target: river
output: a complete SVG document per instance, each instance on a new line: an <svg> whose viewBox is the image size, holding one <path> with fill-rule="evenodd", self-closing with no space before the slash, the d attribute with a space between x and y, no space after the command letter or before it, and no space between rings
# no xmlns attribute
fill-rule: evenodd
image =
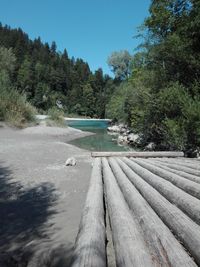
<svg viewBox="0 0 200 267"><path fill-rule="evenodd" d="M69 143L81 148L86 149L92 151L125 151L129 150L129 148L125 146L119 146L115 140L117 139L117 135L110 135L107 133L108 121L104 120L77 120L70 119L72 120L67 120L67 122L68 126L83 130L83 131L87 131L95 133L95 135L93 135L73 140Z"/></svg>

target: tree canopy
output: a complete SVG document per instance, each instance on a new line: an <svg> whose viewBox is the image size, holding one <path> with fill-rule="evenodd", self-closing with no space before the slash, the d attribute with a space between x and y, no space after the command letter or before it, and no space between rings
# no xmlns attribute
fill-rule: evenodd
<svg viewBox="0 0 200 267"><path fill-rule="evenodd" d="M69 113L76 113L80 115L103 118L105 114L105 106L104 102L109 100L111 90L113 90L115 81L107 75L104 75L102 69L98 69L94 74L90 69L89 65L80 58L69 58L66 48L63 52L57 51L57 44L53 41L50 46L48 43L42 43L40 36L34 40L29 39L28 35L20 29L12 29L8 26L3 26L0 24L0 80L9 80L19 93L26 95L27 100L33 104L40 112L46 111L51 108L57 106L57 102L61 103L60 107L63 107L64 112ZM105 94L109 91L109 97ZM2 64L5 68L1 68Z"/></svg>
<svg viewBox="0 0 200 267"><path fill-rule="evenodd" d="M115 94L115 98L107 105L110 116L119 118L124 113L123 118L126 118L126 122L132 127L134 131L140 134L144 146L153 141L158 149L170 149L174 150L179 149L186 151L200 149L200 0L152 0L149 10L149 15L145 20L141 29L140 35L143 36L143 42L140 46L139 51L132 57L131 70L131 74L124 82L123 86ZM123 111L114 109L114 105L115 100L123 107Z"/></svg>
<svg viewBox="0 0 200 267"><path fill-rule="evenodd" d="M114 51L108 59L108 64L111 68L116 78L118 78L122 80L124 80L128 78L130 74L130 70L131 56L127 50L122 50L124 51L115 52Z"/></svg>

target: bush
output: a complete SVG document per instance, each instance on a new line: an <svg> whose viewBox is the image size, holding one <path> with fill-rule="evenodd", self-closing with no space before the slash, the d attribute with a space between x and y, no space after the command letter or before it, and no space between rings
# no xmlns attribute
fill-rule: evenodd
<svg viewBox="0 0 200 267"><path fill-rule="evenodd" d="M171 119L165 119L163 122L163 134L164 138L163 145L166 149L171 150L181 150L181 151L185 150L186 145L187 141L187 134L184 128L184 124L179 121Z"/></svg>
<svg viewBox="0 0 200 267"><path fill-rule="evenodd" d="M35 121L35 119L36 109L29 104L26 100L26 98L24 95L20 95L15 89L11 88L4 89L0 88L0 120L3 121L7 122L11 125L17 127L23 127L26 123Z"/></svg>
<svg viewBox="0 0 200 267"><path fill-rule="evenodd" d="M126 83L122 83L116 90L112 96L109 102L106 106L106 117L108 117L108 118L119 122L124 121L126 121L126 114L124 108L126 92L127 91L126 87Z"/></svg>
<svg viewBox="0 0 200 267"><path fill-rule="evenodd" d="M200 100L196 98L194 99L190 98L192 99L187 100L189 101L184 105L183 110L183 121L185 130L187 134L186 144L185 149L186 153L188 151L200 150Z"/></svg>
<svg viewBox="0 0 200 267"><path fill-rule="evenodd" d="M66 123L64 119L64 113L63 111L58 109L55 107L54 107L48 110L49 121L48 119L47 124L49 126L58 126L65 127L66 125Z"/></svg>
<svg viewBox="0 0 200 267"><path fill-rule="evenodd" d="M198 98L194 98L190 95L185 87L176 82L171 84L167 87L163 89L158 93L154 96L154 100L147 110L145 115L147 124L143 126L145 126L143 130L144 138L150 142L154 142L157 149L172 150L181 150L187 152L188 150L193 151L197 149L198 150L200 146L200 101Z"/></svg>

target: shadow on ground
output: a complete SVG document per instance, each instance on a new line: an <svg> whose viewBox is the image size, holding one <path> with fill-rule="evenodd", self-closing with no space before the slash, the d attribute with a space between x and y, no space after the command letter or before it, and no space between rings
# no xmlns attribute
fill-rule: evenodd
<svg viewBox="0 0 200 267"><path fill-rule="evenodd" d="M69 266L70 256L71 258L72 248L60 245L52 247L49 241L49 232L50 226L47 221L49 217L56 214L55 207L57 199L55 188L52 183L43 183L35 187L26 190L18 183L12 181L12 171L7 167L3 167L3 164L0 164L0 267L34 267L47 266L54 267ZM46 240L41 247L42 240Z"/></svg>

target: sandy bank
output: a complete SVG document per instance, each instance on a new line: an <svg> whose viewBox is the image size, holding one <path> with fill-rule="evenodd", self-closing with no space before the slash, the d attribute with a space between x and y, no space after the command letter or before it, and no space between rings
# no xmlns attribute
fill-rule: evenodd
<svg viewBox="0 0 200 267"><path fill-rule="evenodd" d="M21 130L16 130L5 127L0 129L0 186L1 190L0 203L0 255L1 261L5 262L9 259L19 263L32 260L36 262L34 266L40 266L38 261L42 261L42 266L47 266L52 257L54 259L50 266L66 266L78 229L82 208L84 204L91 172L91 161L90 152L82 150L64 142L91 134L68 127L64 128L38 126L28 128ZM66 158L74 156L77 161L77 165L73 167L65 167ZM8 266L12 267L10 261Z"/></svg>
<svg viewBox="0 0 200 267"><path fill-rule="evenodd" d="M21 134L26 135L36 135L54 137L62 137L62 141L63 140L63 136L67 142L68 141L74 139L79 138L90 135L93 135L93 133L88 132L77 129L70 127L63 128L59 127L50 127L43 125L37 125L39 126L29 127L24 129L20 131Z"/></svg>

